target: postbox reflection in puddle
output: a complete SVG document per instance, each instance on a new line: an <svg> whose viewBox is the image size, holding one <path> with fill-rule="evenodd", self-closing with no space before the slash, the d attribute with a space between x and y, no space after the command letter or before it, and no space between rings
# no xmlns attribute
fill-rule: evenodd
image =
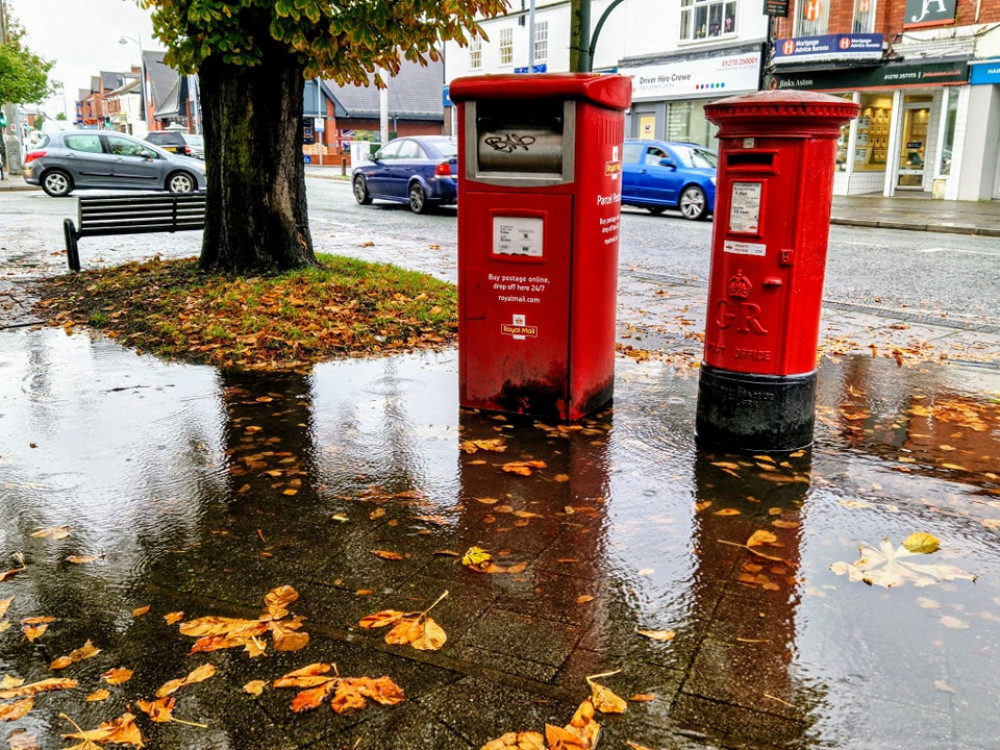
<svg viewBox="0 0 1000 750"><path fill-rule="evenodd" d="M720 156L704 353L700 376L696 431L699 443L746 451L788 451L811 445L814 420L817 347L830 218L836 143L842 125L858 114L858 104L832 96L796 91L766 92L725 99L705 107L706 117L719 125Z"/></svg>
<svg viewBox="0 0 1000 750"><path fill-rule="evenodd" d="M606 403L613 393L622 148L624 133L624 111L631 99L630 82L622 76L589 74L495 75L455 79L449 92L459 109L459 384L461 406L568 420L579 419Z"/></svg>

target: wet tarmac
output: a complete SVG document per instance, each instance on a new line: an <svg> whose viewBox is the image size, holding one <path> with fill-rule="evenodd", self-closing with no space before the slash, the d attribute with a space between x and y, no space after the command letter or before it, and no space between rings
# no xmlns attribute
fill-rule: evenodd
<svg viewBox="0 0 1000 750"><path fill-rule="evenodd" d="M565 725L589 691L586 676L618 671L597 681L629 701L624 715L600 714L602 748L990 748L1000 736L1000 372L990 365L905 365L882 356L825 356L819 370L815 447L784 457L699 452L693 439L698 371L660 359L618 358L614 406L575 426L548 425L459 410L455 352L341 361L298 373L229 373L136 355L109 340L26 326L0 331L0 609L0 678L76 680L77 687L39 693L24 717L0 723L0 738L60 749L74 725L90 730L131 710L149 748L477 748L507 732ZM278 651L266 635L256 658L239 648L189 655L193 641L165 616L258 618L268 591L292 585L300 597L287 606L311 638L304 650ZM295 691L272 687L279 676L313 663L335 663L340 676L391 677L405 692L405 702L339 715L328 706L297 714L289 706ZM360 618L384 610L423 611L448 591L432 615L448 636L440 651L386 644L383 631L359 628ZM154 723L137 705L202 664L214 664L215 676L176 690L175 722ZM933 535L941 545L932 555L899 554L901 542L917 531ZM459 558L474 545L492 553L495 572L470 571ZM101 652L56 671L49 665L89 641ZM130 680L114 685L101 676L118 667L133 670ZM55 618L33 642L25 635L39 618ZM258 698L242 690L252 680L268 681ZM527 476L511 472L510 462L536 462ZM85 700L101 687L110 693L103 701Z"/></svg>

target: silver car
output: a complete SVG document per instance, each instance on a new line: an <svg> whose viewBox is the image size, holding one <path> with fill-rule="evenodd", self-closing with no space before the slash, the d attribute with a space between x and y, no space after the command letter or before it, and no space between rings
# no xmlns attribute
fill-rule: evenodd
<svg viewBox="0 0 1000 750"><path fill-rule="evenodd" d="M185 193L206 189L204 163L188 157L171 154L155 146L128 135L109 131L84 130L47 133L24 157L23 177L28 184L40 185L47 194L54 197L66 196L75 189L91 188L161 190L173 193Z"/></svg>

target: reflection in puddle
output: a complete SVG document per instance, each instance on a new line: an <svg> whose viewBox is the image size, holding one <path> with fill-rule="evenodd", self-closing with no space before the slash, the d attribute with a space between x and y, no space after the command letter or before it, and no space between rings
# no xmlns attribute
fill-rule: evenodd
<svg viewBox="0 0 1000 750"><path fill-rule="evenodd" d="M994 711L1000 694L1000 558L996 544L1000 515L1000 411L997 375L954 368L899 369L890 361L856 358L824 363L820 373L815 448L780 458L696 452L693 437L697 382L657 364L619 361L615 406L578 425L541 424L458 410L455 353L358 360L319 366L306 373L226 373L139 357L114 345L47 329L5 331L0 364L0 574L23 552L28 568L0 584L0 600L13 597L0 640L0 671L33 680L47 674L49 658L93 640L103 652L76 675L89 693L105 670L125 663L142 675L102 707L84 709L80 694L45 695L29 715L11 724L56 747L60 712L106 719L192 667L183 641L162 622L166 612L255 611L264 593L280 584L296 586L315 653L252 662L237 652L212 655L230 681L200 707L217 747L283 746L321 736L351 746L353 724L331 713L293 717L280 697L240 703L239 680L267 679L313 660L346 660L354 674L381 669L428 706L460 680L473 692L496 682L512 697L450 712L473 747L539 717L537 695L547 696L545 720L565 724L564 706L586 695L585 675L621 669L607 684L621 694L657 697L632 704L624 717L604 717L606 743L666 746L694 736L707 746L860 747L986 747L1000 730ZM859 545L898 544L915 531L933 534L942 546L927 562L954 565L980 578L882 589L836 575L829 566L858 559ZM446 591L450 594L434 611L449 640L432 666L402 658L356 628L358 618L385 608L421 610ZM58 617L39 649L19 641L18 621L41 614ZM146 723L142 728L158 748L199 746L183 729ZM473 573L457 560L472 545L488 550L503 573ZM63 525L73 527L65 539L33 538L34 530ZM673 639L654 641L635 630L673 632ZM128 614L147 603L153 608L145 619ZM73 555L97 558L81 566L66 562Z"/></svg>

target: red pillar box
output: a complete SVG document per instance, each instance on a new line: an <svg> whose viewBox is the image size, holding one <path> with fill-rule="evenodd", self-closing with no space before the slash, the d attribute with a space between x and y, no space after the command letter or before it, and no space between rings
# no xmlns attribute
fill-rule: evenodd
<svg viewBox="0 0 1000 750"><path fill-rule="evenodd" d="M813 443L817 348L837 142L842 125L858 115L859 105L840 98L808 92L764 92L721 100L705 107L706 118L719 125L719 163L703 363L700 376L696 431L698 442L735 450L758 451L790 451Z"/></svg>
<svg viewBox="0 0 1000 750"><path fill-rule="evenodd" d="M624 112L632 99L629 79L614 75L576 74L496 75L455 79L450 86L450 98L458 104L459 150L459 385L461 406L576 421L606 403L612 397L616 332L616 301Z"/></svg>

